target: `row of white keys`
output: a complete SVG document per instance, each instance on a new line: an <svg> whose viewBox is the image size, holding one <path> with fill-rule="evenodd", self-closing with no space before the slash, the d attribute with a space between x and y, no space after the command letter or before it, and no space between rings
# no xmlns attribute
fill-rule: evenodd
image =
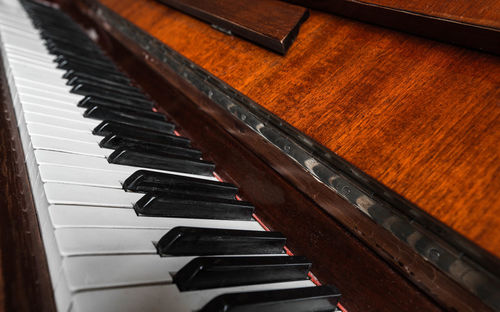
<svg viewBox="0 0 500 312"><path fill-rule="evenodd" d="M11 56L17 52L21 55L41 62L50 58L46 51L44 51L40 41L37 46L36 39L39 33L32 27L27 15L17 1L13 0L1 0L0 5L0 40L2 44L2 59L13 102L26 161L35 204L37 209L38 219L46 253L48 266L58 310L63 311L67 310L71 303L71 295L67 285L66 279L62 271L62 258L59 252L53 230L48 213L48 206L43 188L43 184L39 178L38 170L35 162L30 138L27 132L24 121L25 117L23 113L19 108L19 95L17 91L16 79L11 64L14 60ZM28 38L33 39L29 46L20 46L10 41L13 40L19 44L20 40L15 38ZM11 33L15 33L14 37ZM38 77L34 75L31 77ZM41 115L42 118L46 116Z"/></svg>
<svg viewBox="0 0 500 312"><path fill-rule="evenodd" d="M96 123L78 117L72 112L83 112L76 105L76 98L71 96L57 96L56 91L68 89L64 84L43 90L44 84L32 80L29 75L30 70L50 80L57 71L40 69L42 57L26 66L22 63L29 55L25 51L30 49L8 47L9 51L23 51L13 58L14 74L21 73L15 81L19 85L18 90L27 131L34 142L35 158L40 159L39 168L48 201L53 204L48 209L61 253L67 257L63 265L72 291L96 288L154 283L171 283L170 272L174 272L193 257L159 258L152 242L156 241L172 227L179 225L256 230L263 230L255 221L230 221L187 219L138 217L130 207L142 195L124 192L119 189L124 179L132 172L139 168L108 164L104 158L110 154L86 156L88 151L86 143L96 145L97 141L90 136L90 131ZM125 288L76 293L72 310L79 311L100 310L104 311L123 310L128 311L149 310L153 307L164 310L164 306L154 304L156 296L174 298L179 311L190 311L199 309L215 294L238 290L297 287L295 283L286 283L180 293L175 286L160 285L148 286L147 294L142 293L145 287ZM59 122L56 127L42 127L55 120L68 121L64 126L71 130L58 134L56 130L64 129ZM138 295L134 302L143 302L136 306L128 304L118 307L116 299L129 299ZM83 274L82 270L93 270L92 278L101 277L101 282L91 282L84 287L80 281L88 280L89 272ZM98 163L98 170L87 163ZM132 261L125 264L122 268L119 261ZM109 208L97 207L91 204L109 206ZM77 279L75 271L84 276ZM305 285L312 286L310 282L298 282ZM169 309L174 302L167 300ZM45 116L53 118L47 122ZM80 132L78 136L69 136L73 134ZM72 126L77 121L79 127ZM82 168L93 169L86 172ZM109 254L106 256L95 256L100 254ZM96 174L107 173L101 177Z"/></svg>

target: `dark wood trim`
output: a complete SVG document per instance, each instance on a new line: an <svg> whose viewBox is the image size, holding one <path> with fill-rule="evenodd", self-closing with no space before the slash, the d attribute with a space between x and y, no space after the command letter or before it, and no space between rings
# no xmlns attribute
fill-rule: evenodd
<svg viewBox="0 0 500 312"><path fill-rule="evenodd" d="M3 282L1 298L3 297L3 311L56 311L51 283L36 212L24 160L24 156L12 103L0 56L0 105L1 109L0 122L0 255L0 278Z"/></svg>
<svg viewBox="0 0 500 312"><path fill-rule="evenodd" d="M498 55L500 54L500 29L460 22L453 20L398 9L364 2L348 0L332 0L328 1L320 0L285 0L288 2L327 12L362 21L417 35L436 40L469 48L476 49Z"/></svg>

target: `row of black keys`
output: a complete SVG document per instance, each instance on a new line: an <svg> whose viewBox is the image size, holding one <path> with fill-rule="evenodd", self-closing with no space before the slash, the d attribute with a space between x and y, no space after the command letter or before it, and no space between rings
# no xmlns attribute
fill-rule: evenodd
<svg viewBox="0 0 500 312"><path fill-rule="evenodd" d="M198 174L211 175L214 169L214 165L200 160L201 152L191 148L188 139L173 135L174 125L166 121L164 116L152 111L153 104L113 64L87 36L68 17L56 10L31 2L25 2L25 6L39 29L49 51L56 56L58 67L67 71L65 75L68 85L73 85L71 92L86 96L78 105L86 108L85 117L104 121L92 131L96 135L104 136L99 146L115 150L107 160L111 163ZM137 214L148 216L251 220L254 207L249 203L235 200L237 188L231 184L144 170L138 170L123 183L124 190L147 193L133 206ZM303 257L291 256L197 257L176 273L173 279L181 291L306 279L312 264ZM158 252L161 256L277 254L283 253L286 239L281 233L273 232L176 227L163 236L156 245ZM318 287L221 295L210 302L201 311L229 311L252 310L258 307L267 311L333 311L340 295L333 286Z"/></svg>

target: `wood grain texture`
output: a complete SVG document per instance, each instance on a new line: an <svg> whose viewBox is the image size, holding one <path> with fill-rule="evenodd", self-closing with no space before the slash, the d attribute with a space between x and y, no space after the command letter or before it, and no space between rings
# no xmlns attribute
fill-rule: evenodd
<svg viewBox="0 0 500 312"><path fill-rule="evenodd" d="M365 0L364 3L379 5L397 9L409 11L426 15L438 17L487 27L500 28L500 1L496 0L482 0L470 1L466 0L444 1L429 1L387 0Z"/></svg>
<svg viewBox="0 0 500 312"><path fill-rule="evenodd" d="M136 57L144 52L140 50L130 51L133 45L125 45L103 30L103 25L97 26L81 15L82 10L70 10L84 25L96 27L100 43L126 73L134 79L158 104L158 108L177 124L180 134L191 139L194 147L201 150L205 158L217 164L217 172L225 181L232 182L240 188L240 194L244 199L251 200L256 206L256 214L274 230L281 231L287 238L287 245L298 255L306 255L313 263L313 272L321 277L322 283L332 283L339 287L343 294L341 303L353 311L441 311L435 303L377 256L329 216L316 207L314 203L291 185L251 151L252 147L241 143L228 131L227 122L245 132L243 124L235 125L235 121L219 108L212 106L208 110L191 100L173 85L183 82L180 77L167 69L149 64L150 58ZM185 84L181 89L192 95L198 92ZM334 200L337 205L349 206L346 202L337 196ZM214 115L226 121L214 120ZM376 282L384 287L372 287Z"/></svg>
<svg viewBox="0 0 500 312"><path fill-rule="evenodd" d="M305 6L314 9L327 12L365 22L453 44L489 52L500 56L500 28L498 28L498 8L500 4L498 0L474 1L453 1L449 2L392 0L371 1L335 0L328 1L318 0L286 0L289 2Z"/></svg>
<svg viewBox="0 0 500 312"><path fill-rule="evenodd" d="M309 14L306 8L276 0L262 0L246 1L242 0L238 1L230 0L205 1L201 0L158 0L161 2L207 22L225 31L230 31L232 34L237 35L281 54L285 54L295 38L299 30L300 25L306 20Z"/></svg>
<svg viewBox="0 0 500 312"><path fill-rule="evenodd" d="M235 37L227 36L188 16L149 0L139 1L102 0L101 2L292 125L456 231L498 257L500 253L500 219L499 138L500 61L497 57L438 43L313 11L286 57L281 57Z"/></svg>
<svg viewBox="0 0 500 312"><path fill-rule="evenodd" d="M56 311L48 269L35 208L33 201L18 130L12 104L0 59L0 199L0 311Z"/></svg>

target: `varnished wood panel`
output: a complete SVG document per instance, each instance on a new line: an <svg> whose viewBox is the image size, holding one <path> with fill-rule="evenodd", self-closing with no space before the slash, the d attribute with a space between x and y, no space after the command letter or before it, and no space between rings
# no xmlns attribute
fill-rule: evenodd
<svg viewBox="0 0 500 312"><path fill-rule="evenodd" d="M55 307L51 283L35 210L30 188L14 112L0 59L0 198L0 311L56 311Z"/></svg>
<svg viewBox="0 0 500 312"><path fill-rule="evenodd" d="M137 2L133 1L101 0L103 3L295 127L311 137L442 222L495 255L500 257L500 210L499 147L499 92L500 63L497 57L430 41L313 11L310 18L303 26L296 42L284 58L242 40L223 34L188 16L150 0Z"/></svg>
<svg viewBox="0 0 500 312"><path fill-rule="evenodd" d="M481 1L425 1L390 0L372 1L334 0L329 1L317 0L286 0L290 2L353 19L437 40L500 55L500 28L497 27L499 22L499 15L498 11L500 4L497 0Z"/></svg>
<svg viewBox="0 0 500 312"><path fill-rule="evenodd" d="M395 0L368 0L362 2L370 4L380 5L392 8L448 19L456 21L489 27L500 28L500 1L496 0L478 0L472 1L466 0L444 1L431 1L433 0L423 1Z"/></svg>
<svg viewBox="0 0 500 312"><path fill-rule="evenodd" d="M238 1L230 0L207 1L199 0L159 0L163 3L187 13L220 28L282 54L286 53L298 33L300 25L307 19L309 13L306 8L276 0L258 0L248 1L242 0Z"/></svg>

